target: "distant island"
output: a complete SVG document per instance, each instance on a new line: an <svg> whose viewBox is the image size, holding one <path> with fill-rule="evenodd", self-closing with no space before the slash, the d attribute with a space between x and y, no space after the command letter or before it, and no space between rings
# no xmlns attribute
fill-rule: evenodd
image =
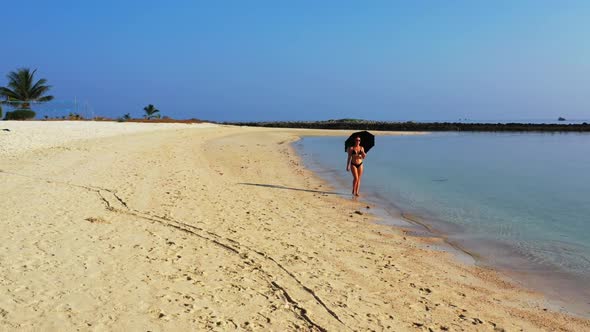
<svg viewBox="0 0 590 332"><path fill-rule="evenodd" d="M225 122L225 124L244 126L265 127L288 128L327 129L363 130L386 131L461 131L472 132L476 131L483 132L590 132L590 124L585 122L580 124L510 123L472 123L450 122L415 122L411 121L403 122L396 122L374 121L358 119L337 119L333 120L317 121L261 122Z"/></svg>
<svg viewBox="0 0 590 332"><path fill-rule="evenodd" d="M562 117L560 117L559 116L558 121L566 121L566 119Z"/></svg>

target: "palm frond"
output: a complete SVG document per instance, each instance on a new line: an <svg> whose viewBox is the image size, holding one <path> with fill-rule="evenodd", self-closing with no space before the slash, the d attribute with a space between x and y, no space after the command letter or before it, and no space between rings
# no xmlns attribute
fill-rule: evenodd
<svg viewBox="0 0 590 332"><path fill-rule="evenodd" d="M4 87L0 87L0 96L2 96L6 98L7 99L18 99L18 97L16 93L12 90L8 88Z"/></svg>
<svg viewBox="0 0 590 332"><path fill-rule="evenodd" d="M47 82L47 80L42 78L43 79L39 79L31 88L33 90L41 86L44 86Z"/></svg>
<svg viewBox="0 0 590 332"><path fill-rule="evenodd" d="M159 112L158 108L157 110L153 104L149 104L148 106L144 107L144 110L146 114L145 113L144 118L149 119L156 117L158 116L155 114Z"/></svg>
<svg viewBox="0 0 590 332"><path fill-rule="evenodd" d="M29 96L31 100L36 100L41 97L45 94L50 90L51 86L46 86L40 85L42 86L37 86L32 88L29 92Z"/></svg>
<svg viewBox="0 0 590 332"><path fill-rule="evenodd" d="M31 71L29 68L20 68L15 71L10 72L7 76L9 82L7 87L0 87L0 95L12 100L14 105L14 101L27 102L35 101L40 102L44 102L52 100L54 96L45 96L52 86L46 84L48 80L41 78L36 83L34 77L37 71L36 69Z"/></svg>
<svg viewBox="0 0 590 332"><path fill-rule="evenodd" d="M50 95L49 95L47 96L46 96L36 99L37 102L46 102L50 101L54 99L54 96Z"/></svg>

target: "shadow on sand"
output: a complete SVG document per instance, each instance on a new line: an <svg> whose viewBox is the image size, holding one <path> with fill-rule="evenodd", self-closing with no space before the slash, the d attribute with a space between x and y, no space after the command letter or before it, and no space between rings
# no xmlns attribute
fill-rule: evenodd
<svg viewBox="0 0 590 332"><path fill-rule="evenodd" d="M278 189L292 190L297 191L301 191L315 193L330 195L337 195L341 196L347 194L337 192L325 191L315 190L296 188L289 187L278 185L265 184L253 183L237 183L241 185L255 186L271 188Z"/></svg>

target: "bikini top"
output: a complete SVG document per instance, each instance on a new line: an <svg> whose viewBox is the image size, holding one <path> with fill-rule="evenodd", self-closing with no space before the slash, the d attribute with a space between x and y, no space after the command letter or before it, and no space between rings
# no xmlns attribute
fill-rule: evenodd
<svg viewBox="0 0 590 332"><path fill-rule="evenodd" d="M355 155L359 154L360 155L362 151L360 149L358 152L353 149L352 152L353 155Z"/></svg>

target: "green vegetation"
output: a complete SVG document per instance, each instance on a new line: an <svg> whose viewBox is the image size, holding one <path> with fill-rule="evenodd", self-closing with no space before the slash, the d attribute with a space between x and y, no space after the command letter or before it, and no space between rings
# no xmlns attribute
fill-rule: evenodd
<svg viewBox="0 0 590 332"><path fill-rule="evenodd" d="M126 122L132 119L131 118L130 112L123 115L123 116L116 119L118 123L119 122Z"/></svg>
<svg viewBox="0 0 590 332"><path fill-rule="evenodd" d="M17 110L9 112L6 113L5 120L26 120L33 119L35 116L37 114L33 111L29 109L17 109Z"/></svg>
<svg viewBox="0 0 590 332"><path fill-rule="evenodd" d="M316 121L310 122L250 122L228 123L225 124L248 126L290 128L327 129L360 130L389 131L457 131L520 132L530 131L549 132L590 132L590 124L585 122L581 124L544 124L522 123L471 123L449 122L440 122L426 123L407 121L409 122L394 122L374 121L354 119L343 119L339 120Z"/></svg>
<svg viewBox="0 0 590 332"><path fill-rule="evenodd" d="M83 116L77 113L74 113L70 112L68 116L68 120L83 120L84 118Z"/></svg>
<svg viewBox="0 0 590 332"><path fill-rule="evenodd" d="M35 77L36 70L31 71L29 68L21 68L16 71L12 71L7 76L9 84L5 87L0 87L0 97L6 99L1 103L17 108L15 111L6 113L6 119L22 120L32 118L36 115L31 109L30 103L41 103L51 101L54 97L46 94L52 87L46 84L47 80L42 78L35 82Z"/></svg>
<svg viewBox="0 0 590 332"><path fill-rule="evenodd" d="M145 113L144 118L149 120L152 119L156 118L160 118L160 114L156 114L160 112L160 111L153 106L155 105L150 104L144 108Z"/></svg>

